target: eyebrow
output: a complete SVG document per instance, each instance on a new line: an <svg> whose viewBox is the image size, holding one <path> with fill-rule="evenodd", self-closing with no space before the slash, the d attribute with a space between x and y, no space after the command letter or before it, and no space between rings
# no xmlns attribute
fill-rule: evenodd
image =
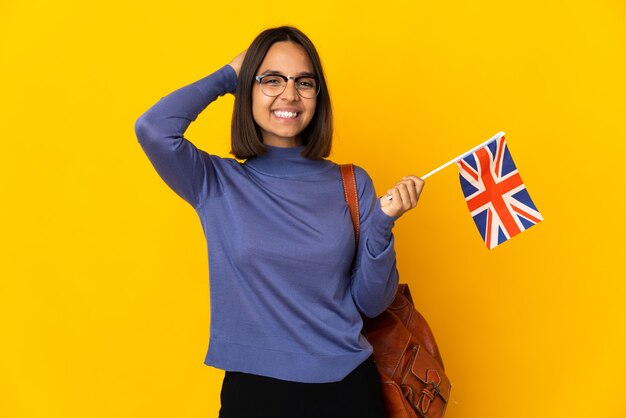
<svg viewBox="0 0 626 418"><path fill-rule="evenodd" d="M270 69L261 73L261 75L273 75L275 74L284 75L282 72L275 70ZM317 76L313 73L307 72L301 72L296 75L298 77L306 76L304 77L311 77L315 78Z"/></svg>

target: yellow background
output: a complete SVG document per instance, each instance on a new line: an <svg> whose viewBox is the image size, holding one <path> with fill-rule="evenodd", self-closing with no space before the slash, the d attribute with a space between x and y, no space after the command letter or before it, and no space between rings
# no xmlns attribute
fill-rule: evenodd
<svg viewBox="0 0 626 418"><path fill-rule="evenodd" d="M371 3L330 1L296 2L118 1L2 1L0 5L0 258L0 416L10 418L53 417L217 417L222 372L202 365L208 339L208 294L206 248L197 214L162 182L137 144L133 128L136 118L161 97L218 69L243 50L262 29L281 24L297 25L315 41L326 68L336 117L335 162L355 162L368 170L380 194L406 173L422 175L503 129L524 180L545 221L489 252L482 242L469 215L458 182L458 170L452 166L429 179L418 207L397 222L395 230L401 279L410 283L418 306L434 330L454 387L446 418L626 416L623 390L626 370L623 171L625 138L626 8L624 1L391 1ZM228 157L231 96L214 103L190 128L186 137L207 151Z"/></svg>

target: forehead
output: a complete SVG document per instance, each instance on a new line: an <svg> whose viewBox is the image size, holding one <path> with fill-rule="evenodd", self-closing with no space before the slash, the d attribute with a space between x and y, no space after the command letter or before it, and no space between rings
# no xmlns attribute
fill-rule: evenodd
<svg viewBox="0 0 626 418"><path fill-rule="evenodd" d="M260 72L271 71L277 71L289 75L293 75L306 72L310 73L314 72L313 66L304 48L300 45L290 42L276 42L271 46L259 68Z"/></svg>

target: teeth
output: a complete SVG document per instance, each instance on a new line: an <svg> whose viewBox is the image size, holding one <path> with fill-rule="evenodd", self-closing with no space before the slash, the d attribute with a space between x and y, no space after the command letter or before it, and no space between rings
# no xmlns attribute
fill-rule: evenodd
<svg viewBox="0 0 626 418"><path fill-rule="evenodd" d="M274 114L279 117L284 118L295 118L298 114L297 112L279 111L274 111Z"/></svg>

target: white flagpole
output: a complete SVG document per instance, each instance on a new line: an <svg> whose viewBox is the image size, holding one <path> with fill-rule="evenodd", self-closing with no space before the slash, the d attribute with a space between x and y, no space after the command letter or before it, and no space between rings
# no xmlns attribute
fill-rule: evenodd
<svg viewBox="0 0 626 418"><path fill-rule="evenodd" d="M506 134L505 132L501 131L486 141L478 145L466 152L435 169L421 177L423 180L452 164L464 158L478 150L499 139ZM388 194L387 199L392 201L392 196Z"/></svg>
<svg viewBox="0 0 626 418"><path fill-rule="evenodd" d="M478 150L486 146L492 142L497 140L504 136L505 132L501 131L486 141L466 152L453 159L439 167L421 177L423 179L425 179L450 165L464 158Z"/></svg>

